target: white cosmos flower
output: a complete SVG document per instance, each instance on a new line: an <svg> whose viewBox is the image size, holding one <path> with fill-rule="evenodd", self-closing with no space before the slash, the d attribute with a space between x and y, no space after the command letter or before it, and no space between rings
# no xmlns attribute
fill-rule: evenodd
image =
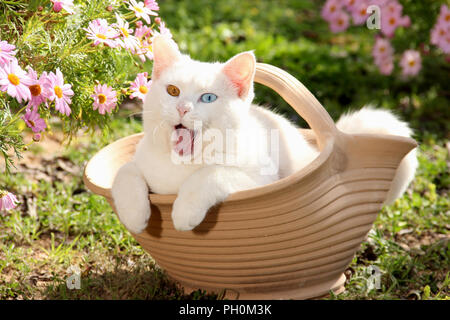
<svg viewBox="0 0 450 320"><path fill-rule="evenodd" d="M129 23L125 20L121 18L117 13L116 16L117 21L114 25L120 35L120 37L116 40L119 44L120 46L124 48L132 51L136 50L139 46L139 39L132 35L133 31L133 30L129 28Z"/></svg>
<svg viewBox="0 0 450 320"><path fill-rule="evenodd" d="M144 6L146 5L142 2L137 2L134 0L130 0L129 5L129 9L133 11L135 13L136 17L144 19L149 25L150 22L150 15L156 16L159 14Z"/></svg>

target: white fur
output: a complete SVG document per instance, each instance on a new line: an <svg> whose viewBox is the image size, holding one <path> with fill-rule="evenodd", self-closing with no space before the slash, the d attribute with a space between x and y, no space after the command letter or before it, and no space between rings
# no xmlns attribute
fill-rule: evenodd
<svg viewBox="0 0 450 320"><path fill-rule="evenodd" d="M318 155L318 151L305 140L296 127L283 117L261 107L251 104L254 95L253 91L254 59L253 53L247 52L230 59L226 64L197 62L181 54L169 43L157 39L153 42L155 58L151 87L144 103L143 117L144 123L144 136L138 145L133 160L120 169L115 179L112 189L112 195L120 219L129 230L135 233L142 232L145 228L150 215L147 185L152 192L163 194L178 194L173 206L172 217L175 228L179 230L191 230L202 222L209 208L225 200L231 193L271 183L305 167ZM173 144L170 139L175 126L181 122L185 127L193 129L195 121L203 121L203 136L212 130L219 130L225 138L227 129L233 129L235 133L233 137L236 147L235 151L225 150L225 155L233 152L239 155L241 161L232 166L215 163L185 164L177 164L172 161L171 154ZM246 142L250 140L270 146L269 135L260 134L260 129L278 129L279 136L278 173L261 175L261 162L254 152L250 151ZM356 114L346 116L338 123L342 130L349 132L354 129L359 132L368 132L370 123L366 123L364 116L369 109ZM404 179L409 179L412 169L416 167L412 164L398 180L399 186L395 193L396 197L404 191L405 184ZM198 98L204 93L214 93L219 97L214 103L202 103ZM410 135L409 128L397 133L396 127L400 123L394 121L386 131L391 134ZM179 103L189 105L192 110L181 118L176 108ZM166 90L168 84L177 86L180 90L180 94L177 98L169 95ZM379 124L387 124L385 117L396 120L393 116L381 110ZM273 165L278 164L269 147L265 158ZM361 126L353 126L351 117L362 118ZM239 70L241 78L233 79L233 75L229 70ZM237 90L236 83L248 83L244 90ZM224 66L230 67L225 73ZM241 97L237 92L243 92Z"/></svg>
<svg viewBox="0 0 450 320"><path fill-rule="evenodd" d="M336 124L337 128L344 132L354 134L360 133L377 134L388 134L406 137L412 137L412 132L407 123L400 120L390 112L386 110L375 109L369 106L357 111L343 115ZM408 153L401 162L397 171L386 199L384 203L387 205L391 204L404 193L406 189L415 176L415 172L418 166L417 153L416 148Z"/></svg>

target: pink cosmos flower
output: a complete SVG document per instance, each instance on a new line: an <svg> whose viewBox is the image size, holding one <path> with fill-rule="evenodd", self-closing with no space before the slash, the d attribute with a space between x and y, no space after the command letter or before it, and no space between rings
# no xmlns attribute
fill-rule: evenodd
<svg viewBox="0 0 450 320"><path fill-rule="evenodd" d="M15 195L9 192L2 190L0 190L0 211L5 210L10 210L16 208L18 201Z"/></svg>
<svg viewBox="0 0 450 320"><path fill-rule="evenodd" d="M138 48L139 46L139 39L136 37L132 35L133 31L133 30L129 28L129 23L121 18L118 14L116 14L117 24L116 22L113 26L117 28L119 35L120 33L120 38L117 38L116 41L121 47L132 51Z"/></svg>
<svg viewBox="0 0 450 320"><path fill-rule="evenodd" d="M441 48L445 54L450 54L450 9L445 5L441 6L440 14L435 25L431 31L431 43Z"/></svg>
<svg viewBox="0 0 450 320"><path fill-rule="evenodd" d="M406 50L403 54L400 63L401 68L402 66L402 74L405 76L414 76L418 74L421 68L421 57L419 52L415 50Z"/></svg>
<svg viewBox="0 0 450 320"><path fill-rule="evenodd" d="M9 93L7 94L14 98L20 103L23 101L27 101L31 98L31 94L28 85L32 84L31 79L27 75L25 71L21 69L18 65L17 60L15 60L1 67L0 68L0 90Z"/></svg>
<svg viewBox="0 0 450 320"><path fill-rule="evenodd" d="M350 11L354 11L352 10L355 9L356 5L361 1L359 0L344 0L343 3L346 9Z"/></svg>
<svg viewBox="0 0 450 320"><path fill-rule="evenodd" d="M110 47L114 48L118 46L118 44L114 39L118 37L119 33L111 27L105 19L95 19L89 23L88 28L83 28L87 33L87 38L93 40L95 46L102 43Z"/></svg>
<svg viewBox="0 0 450 320"><path fill-rule="evenodd" d="M375 63L378 67L381 74L386 75L390 75L394 69L393 58L394 51L389 41L389 40L379 37L377 37L372 51L372 55Z"/></svg>
<svg viewBox="0 0 450 320"><path fill-rule="evenodd" d="M403 6L396 0L391 0L387 2L386 3L384 7L383 5L383 10L384 10L390 14L394 14L401 15L402 13Z"/></svg>
<svg viewBox="0 0 450 320"><path fill-rule="evenodd" d="M135 14L137 18L141 18L145 20L147 22L146 23L150 24L150 15L157 16L158 14L154 12L149 8L145 6L146 5L142 2L137 2L134 0L130 0L129 5L129 9L132 10Z"/></svg>
<svg viewBox="0 0 450 320"><path fill-rule="evenodd" d="M359 1L358 3L354 5L353 10L351 10L352 18L355 25L360 25L364 24L367 20L368 16L367 9L369 5L367 2L363 1Z"/></svg>
<svg viewBox="0 0 450 320"><path fill-rule="evenodd" d="M51 0L51 1L53 4L53 11L58 13L59 12L63 9L65 10L70 14L74 14L73 5L74 7L73 0Z"/></svg>
<svg viewBox="0 0 450 320"><path fill-rule="evenodd" d="M144 33L141 37L137 38L139 39L139 43L138 48L134 51L132 52L137 55L143 63L146 59L151 60L153 60L153 53L151 43L151 39L147 38L147 34L151 34L152 35L156 33L152 30L150 30L149 33ZM148 32L143 29L136 29L136 35L141 33L142 32ZM140 28L145 28L145 26L144 26Z"/></svg>
<svg viewBox="0 0 450 320"><path fill-rule="evenodd" d="M395 32L395 31L400 24L400 22L401 16L396 13L389 13L386 10L384 14L382 10L381 17L381 30L384 35L388 37L393 37Z"/></svg>
<svg viewBox="0 0 450 320"><path fill-rule="evenodd" d="M402 9L403 9L402 5L396 1L389 1L386 5L382 7L381 14L381 30L384 35L388 37L393 37L396 29L401 26L406 27L410 26L410 17L402 15Z"/></svg>
<svg viewBox="0 0 450 320"><path fill-rule="evenodd" d="M50 72L47 77L46 86L48 90L48 99L51 101L55 101L55 107L59 112L68 116L71 114L71 110L69 106L71 102L71 98L74 94L71 88L71 84L64 84L63 74L57 68L56 73Z"/></svg>
<svg viewBox="0 0 450 320"><path fill-rule="evenodd" d="M94 100L93 106L94 106L93 110L98 110L99 113L103 115L105 114L105 111L109 113L113 110L116 105L117 100L116 93L113 89L105 84L98 84L94 89L95 93L91 96Z"/></svg>
<svg viewBox="0 0 450 320"><path fill-rule="evenodd" d="M27 74L31 81L29 88L31 94L31 98L29 104L30 106L35 107L39 106L41 103L45 102L47 97L49 94L46 84L47 80L47 73L45 72L42 73L39 79L38 79L36 71L29 67L28 70L28 74Z"/></svg>
<svg viewBox="0 0 450 320"><path fill-rule="evenodd" d="M153 30L152 28L145 25L142 25L135 29L135 33L134 33L137 38L147 38L152 36L153 34Z"/></svg>
<svg viewBox="0 0 450 320"><path fill-rule="evenodd" d="M159 26L159 30L161 35L164 35L170 38L172 38L173 37L170 31L170 29L165 26L165 22L161 21Z"/></svg>
<svg viewBox="0 0 450 320"><path fill-rule="evenodd" d="M1 66L10 62L16 59L14 56L17 53L13 50L16 48L14 45L12 45L5 41L0 41L0 66Z"/></svg>
<svg viewBox="0 0 450 320"><path fill-rule="evenodd" d="M341 10L337 14L333 16L329 22L329 25L330 29L333 33L337 33L343 31L345 31L349 26L349 19L350 21L349 15L345 12Z"/></svg>
<svg viewBox="0 0 450 320"><path fill-rule="evenodd" d="M439 15L438 22L448 26L450 25L450 10L448 6L446 5L442 5L440 9L440 13Z"/></svg>
<svg viewBox="0 0 450 320"><path fill-rule="evenodd" d="M38 133L44 130L47 126L44 120L45 119L42 119L37 111L38 107L34 107L32 110L28 109L27 108L25 115L21 117L25 122L28 127L31 128L34 133Z"/></svg>
<svg viewBox="0 0 450 320"><path fill-rule="evenodd" d="M148 75L147 71L143 73L139 73L136 78L134 82L131 84L130 89L134 92L130 95L131 99L136 97L142 100L143 101L145 101L145 98L148 91L150 89L151 81L147 80Z"/></svg>
<svg viewBox="0 0 450 320"><path fill-rule="evenodd" d="M160 9L158 3L154 0L145 0L144 2L144 6L149 9L151 10L158 11Z"/></svg>
<svg viewBox="0 0 450 320"><path fill-rule="evenodd" d="M321 15L323 19L329 22L331 22L336 15L340 12L341 12L343 6L341 1L339 0L327 0L323 7L321 11Z"/></svg>
<svg viewBox="0 0 450 320"><path fill-rule="evenodd" d="M372 53L373 56L376 64L380 64L381 62L382 61L388 58L392 59L392 58L394 51L389 41L389 40L379 37L378 37L375 42Z"/></svg>
<svg viewBox="0 0 450 320"><path fill-rule="evenodd" d="M370 0L370 4L379 6L381 8L385 6L389 2L393 0Z"/></svg>
<svg viewBox="0 0 450 320"><path fill-rule="evenodd" d="M378 63L379 70L381 74L386 75L390 75L392 72L394 68L393 59L392 57L389 57L382 60Z"/></svg>
<svg viewBox="0 0 450 320"><path fill-rule="evenodd" d="M448 27L443 24L439 22L435 24L435 25L431 31L431 43L435 45L439 45L442 40L443 39L444 39L448 31Z"/></svg>

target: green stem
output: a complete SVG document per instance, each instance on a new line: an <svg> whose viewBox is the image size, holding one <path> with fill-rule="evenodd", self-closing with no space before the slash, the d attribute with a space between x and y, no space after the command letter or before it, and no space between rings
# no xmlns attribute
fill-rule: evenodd
<svg viewBox="0 0 450 320"><path fill-rule="evenodd" d="M21 114L23 110L25 110L27 106L26 105L22 107L9 122L8 125L10 125L17 121L19 118L20 120L20 114Z"/></svg>

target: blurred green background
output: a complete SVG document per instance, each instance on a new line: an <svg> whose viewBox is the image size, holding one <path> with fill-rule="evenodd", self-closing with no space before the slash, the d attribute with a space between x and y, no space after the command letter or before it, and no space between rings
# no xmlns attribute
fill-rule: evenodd
<svg viewBox="0 0 450 320"><path fill-rule="evenodd" d="M335 120L344 110L359 108L366 104L392 109L411 124L420 139L426 131L444 138L450 130L450 116L448 103L450 95L450 65L444 54L429 46L431 30L438 16L440 5L448 2L435 0L417 1L402 1L404 14L410 15L412 27L397 29L392 44L397 54L396 67L392 76L381 75L373 62L371 52L377 30L370 30L363 26L352 26L345 32L334 34L329 31L327 23L320 17L321 8L325 1L303 0L252 0L248 1L234 0L221 1L207 0L188 1L162 0L160 14L165 20L182 50L196 59L204 61L225 61L238 52L254 49L258 61L275 65L289 72L301 81L319 100ZM408 49L422 50L423 68L417 77L407 80L401 79L398 63L401 53ZM256 89L256 102L264 104L268 103L295 120L299 119L291 108L270 90L259 85Z"/></svg>

